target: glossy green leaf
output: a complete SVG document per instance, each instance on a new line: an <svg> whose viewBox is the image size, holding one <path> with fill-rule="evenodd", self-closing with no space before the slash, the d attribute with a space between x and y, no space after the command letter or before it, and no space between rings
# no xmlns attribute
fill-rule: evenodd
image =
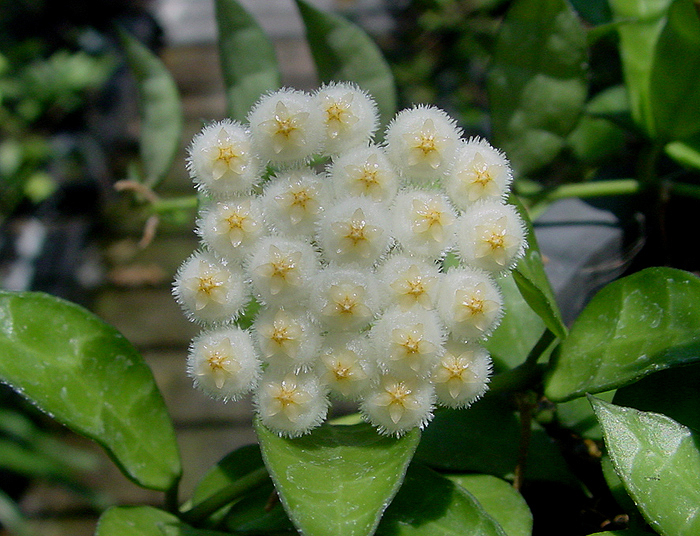
<svg viewBox="0 0 700 536"><path fill-rule="evenodd" d="M687 138L700 132L700 77L692 75L700 70L700 17L693 0L675 0L669 8L667 21L662 30L657 43L650 78L650 100L656 126L656 134L667 141Z"/></svg>
<svg viewBox="0 0 700 536"><path fill-rule="evenodd" d="M461 534L472 536L506 536L505 531L487 512L472 495L448 479L419 464L410 464L404 483L396 497L386 512L377 531L377 536L453 536Z"/></svg>
<svg viewBox="0 0 700 536"><path fill-rule="evenodd" d="M532 534L533 516L523 496L506 481L489 475L477 474L463 474L461 475L448 475L448 478L469 492L473 496L492 518L498 522L508 536L528 536Z"/></svg>
<svg viewBox="0 0 700 536"><path fill-rule="evenodd" d="M633 117L637 124L651 136L655 136L655 128L650 99L650 80L655 48L665 20L665 15L672 0L609 0L614 20L619 21L618 30L620 38L620 54Z"/></svg>
<svg viewBox="0 0 700 536"><path fill-rule="evenodd" d="M414 430L399 438L381 436L368 424L348 426L323 425L311 433L296 439L281 438L256 421L256 428L264 460L286 511L298 529L306 536L352 536L373 534L382 514L398 490L420 437L420 431Z"/></svg>
<svg viewBox="0 0 700 536"><path fill-rule="evenodd" d="M700 279L684 271L667 268L650 268L611 283L598 293L584 309L572 327L545 379L545 395L553 401L565 401L585 394L605 391L629 384L652 372L680 364L687 364L700 360L700 307Z"/></svg>
<svg viewBox="0 0 700 536"><path fill-rule="evenodd" d="M122 31L120 36L129 66L134 74L137 84L141 117L140 134L140 155L145 177L144 181L148 186L153 187L163 180L171 167L180 145L183 126L183 115L178 91L172 75L157 56L135 38Z"/></svg>
<svg viewBox="0 0 700 536"><path fill-rule="evenodd" d="M523 298L512 276L508 275L498 279L498 283L501 288L504 299L504 314L498 327L484 345L492 355L496 369L500 371L510 369L522 364L545 330L545 325L539 316L534 312Z"/></svg>
<svg viewBox="0 0 700 536"><path fill-rule="evenodd" d="M215 6L218 29L218 42L221 66L226 92L228 115L233 119L244 121L250 109L264 93L278 89L281 85L281 78L273 44L252 16L235 0L216 0Z"/></svg>
<svg viewBox="0 0 700 536"><path fill-rule="evenodd" d="M622 388L617 391L613 400L615 404L634 408L643 411L661 413L675 420L681 424L700 431L700 413L698 409L700 405L700 362L682 367L675 367L651 374L632 384Z"/></svg>
<svg viewBox="0 0 700 536"><path fill-rule="evenodd" d="M498 35L487 87L490 101L495 144L506 152L518 172L527 174L551 162L563 147L565 138L575 126L583 107L587 93L586 70L587 45L585 32L571 6L565 0L517 0L511 5Z"/></svg>
<svg viewBox="0 0 700 536"><path fill-rule="evenodd" d="M601 469L606 483L610 492L617 503L629 517L632 523L636 523L641 521L641 515L634 502L627 492L621 479L615 471L613 464L608 453L603 451L601 462ZM586 403L590 404L586 398Z"/></svg>
<svg viewBox="0 0 700 536"><path fill-rule="evenodd" d="M628 492L652 528L664 536L694 536L700 533L700 437L688 428L661 414L643 412L610 404L590 397L591 402L604 431L605 443L616 471Z"/></svg>
<svg viewBox="0 0 700 536"><path fill-rule="evenodd" d="M697 135L682 141L677 141L666 144L664 148L665 152L672 158L682 165L700 170L700 135Z"/></svg>
<svg viewBox="0 0 700 536"><path fill-rule="evenodd" d="M562 340L567 337L567 329L563 322L559 308L552 288L546 273L533 227L525 209L515 195L511 195L508 201L516 206L526 226L526 232L527 246L524 257L520 259L512 273L513 278L519 289L522 296L528 304L542 319L549 330Z"/></svg>
<svg viewBox="0 0 700 536"><path fill-rule="evenodd" d="M116 330L79 306L45 294L0 292L0 378L44 411L75 431L93 439L103 446L127 476L143 487L161 490L168 490L178 481L181 471L180 460L172 424L150 370L136 349Z"/></svg>
<svg viewBox="0 0 700 536"><path fill-rule="evenodd" d="M180 521L177 517L172 514L150 506L121 506L108 509L99 519L95 536L226 536L227 533L205 530L201 530L193 528Z"/></svg>
<svg viewBox="0 0 700 536"><path fill-rule="evenodd" d="M323 12L305 0L296 0L298 7L306 28L307 37L320 79L324 82L337 81L352 81L370 94L377 103L380 114L380 125L385 126L396 112L397 102L396 89L391 69L379 48L369 36L358 26L336 15Z"/></svg>

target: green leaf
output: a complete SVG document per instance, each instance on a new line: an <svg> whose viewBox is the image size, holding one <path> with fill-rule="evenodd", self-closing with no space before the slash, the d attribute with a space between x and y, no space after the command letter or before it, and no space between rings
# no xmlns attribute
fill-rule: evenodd
<svg viewBox="0 0 700 536"><path fill-rule="evenodd" d="M619 22L618 31L620 38L620 54L633 117L636 123L651 136L655 135L654 115L651 108L650 95L650 80L655 47L665 21L665 15L672 0L610 0L610 7L613 13L614 20Z"/></svg>
<svg viewBox="0 0 700 536"><path fill-rule="evenodd" d="M526 232L527 246L524 257L520 259L512 275L522 296L528 304L542 319L549 330L562 340L568 335L555 296L546 273L533 227L526 210L515 195L511 195L508 201L516 206L526 226Z"/></svg>
<svg viewBox="0 0 700 536"><path fill-rule="evenodd" d="M647 531L643 530L627 529L622 530L617 530L601 532L591 534L588 536L653 536Z"/></svg>
<svg viewBox="0 0 700 536"><path fill-rule="evenodd" d="M228 113L231 118L240 121L245 121L248 112L264 93L278 89L281 85L281 78L273 44L254 19L236 0L216 0L215 4L218 29L218 42L221 66L226 92Z"/></svg>
<svg viewBox="0 0 700 536"><path fill-rule="evenodd" d="M615 404L634 408L643 411L661 413L675 420L681 424L700 431L700 414L698 410L700 403L700 362L690 365L672 368L651 374L632 384L622 388L617 391L613 400Z"/></svg>
<svg viewBox="0 0 700 536"><path fill-rule="evenodd" d="M170 73L157 56L141 43L125 31L121 31L119 35L129 65L136 79L138 91L141 116L140 145L140 155L145 177L145 184L152 187L161 182L169 171L180 146L183 126L183 116L177 87Z"/></svg>
<svg viewBox="0 0 700 536"><path fill-rule="evenodd" d="M587 95L586 68L587 49L586 34L570 5L563 0L516 0L509 9L498 36L487 86L491 107L495 144L507 153L518 173L528 174L551 162L558 154L564 144L564 139L576 125Z"/></svg>
<svg viewBox="0 0 700 536"><path fill-rule="evenodd" d="M269 477L262 479L244 493L231 497L230 490L241 483L241 479L264 467L259 445L247 445L228 454L207 472L196 486L191 501L193 509L214 501L218 504L223 504L221 508L209 517L212 522L220 524L223 517L228 530L241 530L267 532L294 530L292 525L279 502L270 507L270 498L274 493L274 487Z"/></svg>
<svg viewBox="0 0 700 536"><path fill-rule="evenodd" d="M176 484L181 474L180 460L172 424L150 370L136 349L116 330L79 306L45 294L0 292L0 377L42 410L77 432L93 439L103 446L128 477L143 487L159 490L168 490Z"/></svg>
<svg viewBox="0 0 700 536"><path fill-rule="evenodd" d="M556 407L557 420L562 427L569 429L585 439L602 440L602 430L588 401L583 396L569 401L557 404ZM615 390L596 394L598 397L608 402L612 401L616 391Z"/></svg>
<svg viewBox="0 0 700 536"><path fill-rule="evenodd" d="M373 534L384 511L398 490L420 437L420 431L414 430L399 438L381 436L368 424L348 426L323 425L311 433L296 439L281 438L256 421L255 425L264 459L284 507L298 529L306 536L352 536Z"/></svg>
<svg viewBox="0 0 700 536"><path fill-rule="evenodd" d="M391 69L378 47L368 35L361 28L342 18L319 10L305 0L296 0L301 15L306 28L308 42L320 78L323 82L338 81L352 81L372 96L377 103L380 114L380 126L386 126L396 111L397 103L396 89Z"/></svg>
<svg viewBox="0 0 700 536"><path fill-rule="evenodd" d="M553 401L565 401L582 395L615 389L631 383L650 373L676 365L691 363L700 359L700 306L700 279L684 271L667 268L650 268L614 282L602 289L584 309L572 327L545 379L545 395Z"/></svg>
<svg viewBox="0 0 700 536"><path fill-rule="evenodd" d="M532 533L533 519L532 513L523 497L512 485L501 479L489 475L477 474L465 474L461 475L447 475L447 477L473 495L490 516L498 522L508 536L528 536Z"/></svg>
<svg viewBox="0 0 700 536"><path fill-rule="evenodd" d="M700 169L700 135L697 135L685 140L672 142L664 147L666 153L672 158L682 165L690 168Z"/></svg>
<svg viewBox="0 0 700 536"><path fill-rule="evenodd" d="M504 314L498 327L484 345L492 355L497 370L505 370L513 368L524 362L530 351L540 338L546 327L541 319L522 298L519 290L512 276L508 275L497 279L504 298Z"/></svg>
<svg viewBox="0 0 700 536"><path fill-rule="evenodd" d="M448 479L419 464L410 464L404 483L396 497L387 510L377 531L377 536L452 536L456 535L485 536L506 536L505 531L487 512L471 494Z"/></svg>
<svg viewBox="0 0 700 536"><path fill-rule="evenodd" d="M120 506L108 509L99 519L95 536L225 536L229 533L195 529L185 524L172 514L149 506Z"/></svg>
<svg viewBox="0 0 700 536"><path fill-rule="evenodd" d="M694 536L700 533L700 449L700 437L688 428L661 414L649 413L614 405L589 397L604 432L606 446L616 471L628 492L652 528L664 536Z"/></svg>
<svg viewBox="0 0 700 536"><path fill-rule="evenodd" d="M466 410L440 410L426 429L416 452L416 458L437 470L452 472L474 472L494 475L503 478L512 478L519 459L519 447L521 440L520 421L512 406L504 398L495 396L482 399ZM573 484L573 479L558 448L540 426L533 423L530 448L526 466L526 478L553 481Z"/></svg>
<svg viewBox="0 0 700 536"><path fill-rule="evenodd" d="M650 78L650 100L656 126L656 134L667 141L688 138L700 132L700 77L691 75L700 71L700 19L693 0L675 0L669 8L667 21L660 34L656 47Z"/></svg>

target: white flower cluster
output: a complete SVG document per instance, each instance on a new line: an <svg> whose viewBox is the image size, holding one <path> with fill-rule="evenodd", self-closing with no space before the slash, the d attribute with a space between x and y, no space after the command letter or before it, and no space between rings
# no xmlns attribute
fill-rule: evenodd
<svg viewBox="0 0 700 536"><path fill-rule="evenodd" d="M219 400L235 400L252 391L261 422L278 434L295 438L324 422L332 397L358 402L361 414L383 434L399 435L429 422L436 404L456 408L466 407L485 393L491 370L491 358L481 343L496 329L502 314L502 296L493 276L511 269L525 250L523 223L512 206L503 203L512 177L506 156L481 139L462 139L460 129L443 110L422 105L400 112L388 126L383 145L372 142L378 119L374 101L351 83L325 85L313 95L286 88L264 96L251 111L246 125L228 119L205 127L190 146L188 166L195 184L207 195L196 228L203 244L178 270L173 292L188 316L205 329L191 344L188 370L197 386ZM241 329L235 322L252 300L262 305L250 329ZM308 163L320 156L328 162L322 172ZM444 259L449 252L460 264L445 270Z"/></svg>

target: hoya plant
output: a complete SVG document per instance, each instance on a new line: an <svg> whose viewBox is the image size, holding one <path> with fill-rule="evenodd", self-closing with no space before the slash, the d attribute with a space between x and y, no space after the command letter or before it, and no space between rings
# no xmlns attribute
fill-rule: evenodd
<svg viewBox="0 0 700 536"><path fill-rule="evenodd" d="M271 42L235 0L216 0L221 58L229 105L227 118L205 125L189 145L186 165L197 192L186 199L162 199L152 193L169 169L179 141L181 120L176 88L162 64L128 35L123 40L139 82L143 114L142 163L120 187L137 191L155 219L182 210L196 210L200 247L180 266L172 292L186 315L202 328L181 360L195 387L228 404L251 395L258 442L233 451L206 473L188 498L178 493L182 467L172 424L148 366L130 342L84 308L44 294L0 292L0 377L43 411L101 445L127 477L142 487L163 492L162 506L111 506L97 525L97 536L128 535L466 535L527 536L531 534L696 535L700 529L700 458L697 409L700 344L700 280L691 273L668 267L649 267L615 281L597 293L570 327L563 324L527 210L511 187L524 168L510 165L533 151L544 158L577 123L571 95L585 99L578 75L586 45L577 15L564 0L516 0L503 21L501 58L508 57L508 43L524 42L527 55L493 65L492 114L504 147L464 135L457 119L432 104L396 111L390 68L365 32L347 21L297 0L321 83L313 93L282 87ZM677 0L659 7L659 19L645 20L639 4L618 23L622 47L642 46L660 66L668 61L668 48L696 42L683 28L698 22L691 0ZM627 92L639 106L633 120L665 124L663 99L648 99L650 85L674 82L670 67L654 67L629 59ZM692 156L693 144L675 137L700 131L689 113L683 130L656 138L656 148ZM513 108L503 97L507 88L526 108ZM569 64L571 77L543 71ZM677 100L695 93L688 84Z"/></svg>

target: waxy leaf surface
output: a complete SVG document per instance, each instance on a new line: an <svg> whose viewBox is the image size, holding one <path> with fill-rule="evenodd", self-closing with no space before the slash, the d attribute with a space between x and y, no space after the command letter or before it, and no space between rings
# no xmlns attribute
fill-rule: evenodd
<svg viewBox="0 0 700 536"><path fill-rule="evenodd" d="M700 436L665 415L644 412L607 403L590 396L591 402L603 429L607 449L616 471L628 492L652 528L663 536L694 536L700 533Z"/></svg>
<svg viewBox="0 0 700 536"><path fill-rule="evenodd" d="M0 292L0 378L45 412L77 432L93 439L103 446L127 476L143 487L161 490L168 490L178 481L181 471L180 460L172 424L151 372L136 349L116 330L83 308L55 297L39 293L20 293Z"/></svg>
<svg viewBox="0 0 700 536"><path fill-rule="evenodd" d="M554 401L564 401L589 393L605 391L627 385L650 373L681 364L687 364L700 360L700 306L700 279L687 272L668 268L650 268L609 284L593 298L573 325L567 339L562 343L559 354L545 380L545 395Z"/></svg>
<svg viewBox="0 0 700 536"><path fill-rule="evenodd" d="M420 437L420 432L416 429L399 438L381 436L368 424L346 426L326 424L299 438L291 439L279 437L257 421L256 428L263 457L285 509L297 528L306 536L356 536L373 534L383 513L398 490Z"/></svg>
<svg viewBox="0 0 700 536"><path fill-rule="evenodd" d="M122 506L109 508L99 519L95 536L225 536L229 533L195 529L185 524L172 514L149 506Z"/></svg>

